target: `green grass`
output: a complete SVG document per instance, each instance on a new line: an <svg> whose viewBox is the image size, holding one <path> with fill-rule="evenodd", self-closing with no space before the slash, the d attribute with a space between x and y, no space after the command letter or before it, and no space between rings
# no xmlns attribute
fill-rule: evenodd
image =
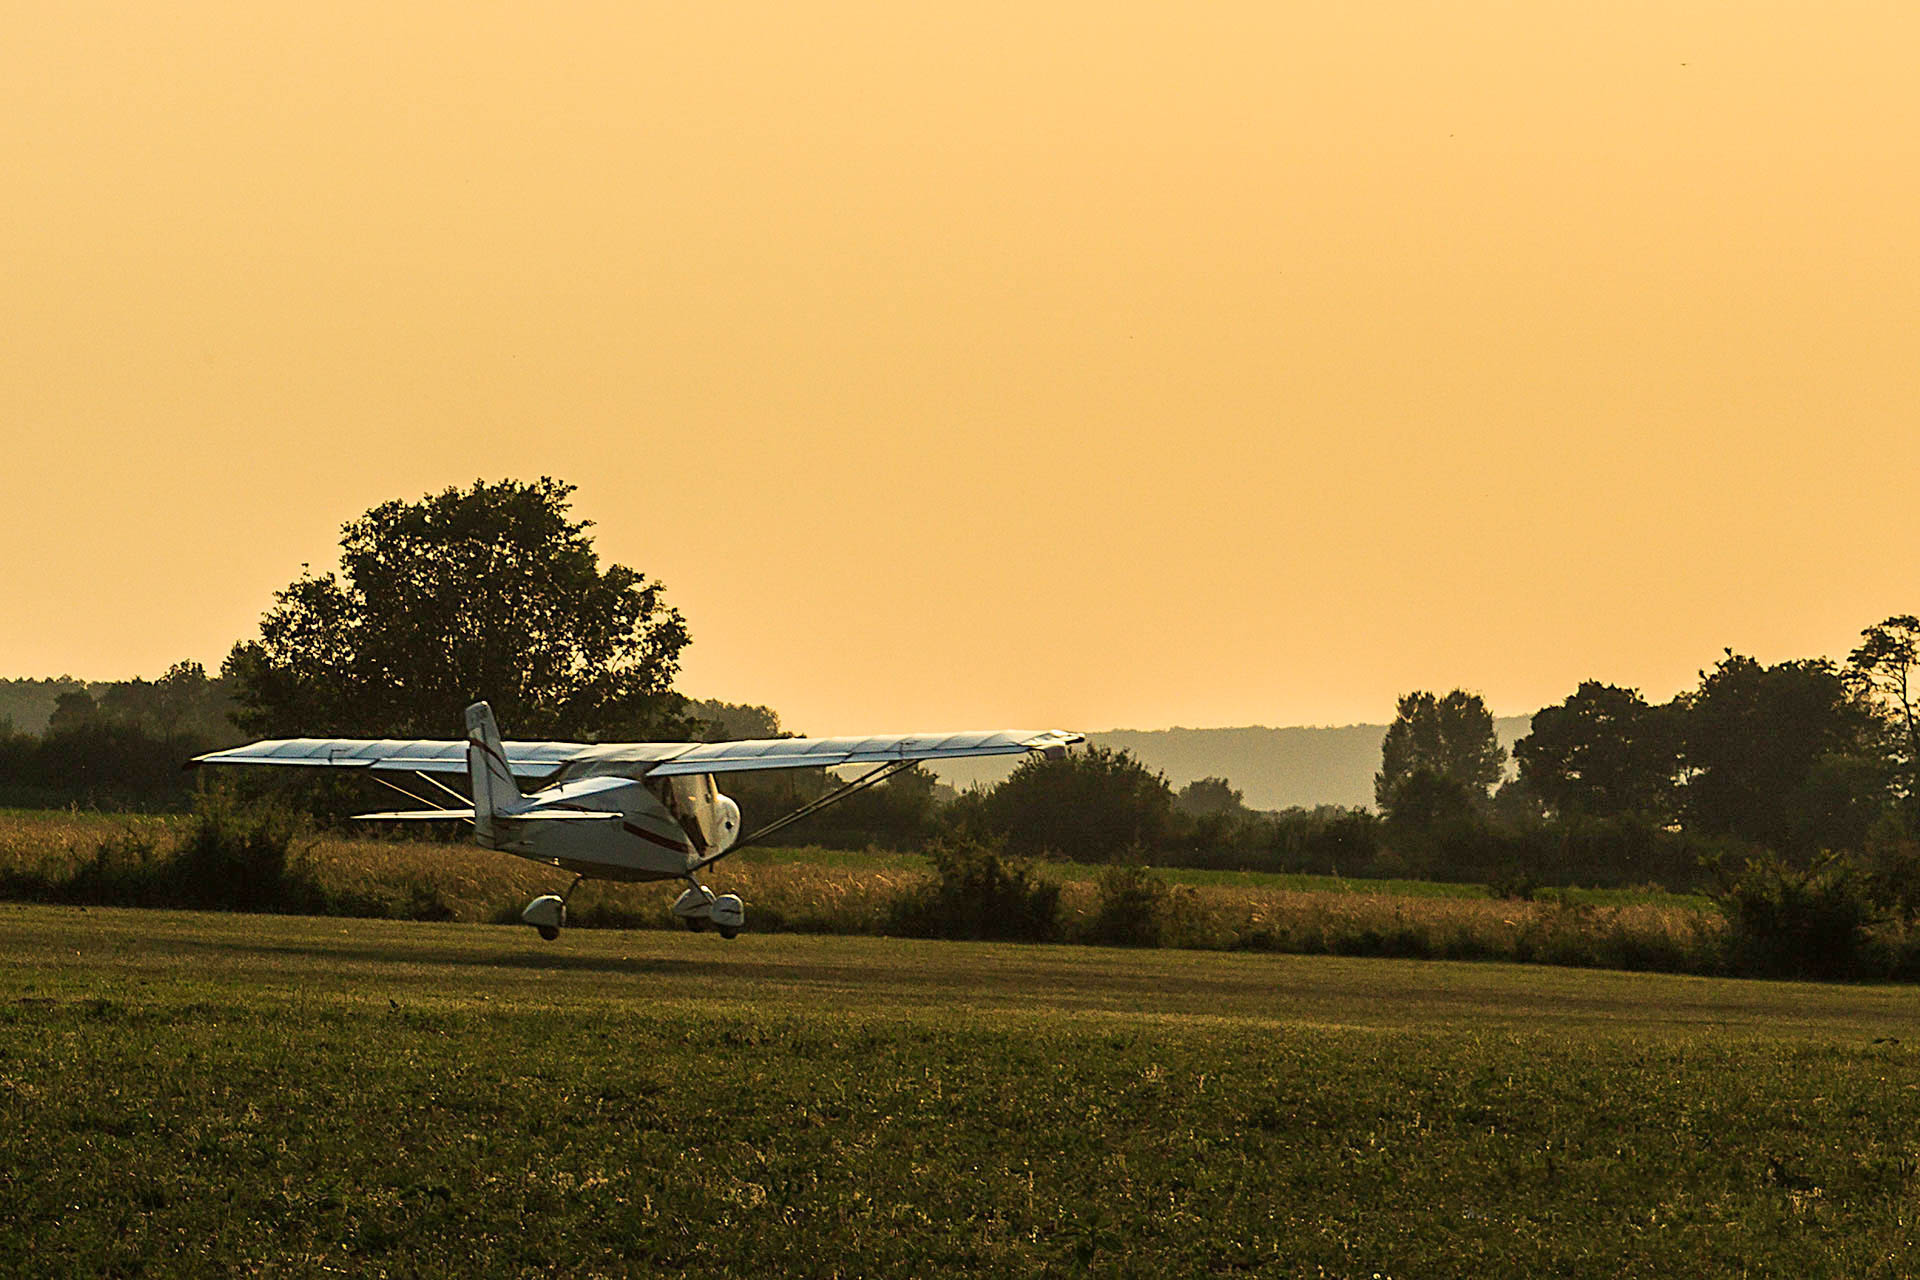
<svg viewBox="0 0 1920 1280"><path fill-rule="evenodd" d="M1911 991L1447 963L755 935L733 942L654 932L569 932L558 945L485 926L0 906L0 1258L9 1274L770 1275L1892 1276L1909 1274L1920 1182L1920 1005Z"/></svg>

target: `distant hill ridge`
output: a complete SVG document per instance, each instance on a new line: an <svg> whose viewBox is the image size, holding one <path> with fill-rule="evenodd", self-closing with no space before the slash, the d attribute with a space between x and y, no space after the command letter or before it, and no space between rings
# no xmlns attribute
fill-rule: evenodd
<svg viewBox="0 0 1920 1280"><path fill-rule="evenodd" d="M1149 731L1119 729L1088 733L1090 741L1109 748L1125 749L1150 768L1163 772L1176 789L1200 777L1224 777L1243 794L1246 805L1260 810L1331 805L1353 807L1373 805L1373 778L1378 768L1386 724L1357 724L1333 727L1282 727L1176 728ZM1013 761L954 761L936 770L944 780L960 788L997 781L1011 771ZM1507 750L1530 729L1530 716L1496 717L1496 736Z"/></svg>

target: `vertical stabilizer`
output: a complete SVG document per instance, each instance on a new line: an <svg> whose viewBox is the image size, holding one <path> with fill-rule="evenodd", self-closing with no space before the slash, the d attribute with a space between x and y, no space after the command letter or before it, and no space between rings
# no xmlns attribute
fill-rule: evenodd
<svg viewBox="0 0 1920 1280"><path fill-rule="evenodd" d="M525 807L524 799L512 774L490 706L483 700L468 707L466 713L468 774L474 802L476 836L482 845L493 846L496 830L493 820L496 815L509 815Z"/></svg>

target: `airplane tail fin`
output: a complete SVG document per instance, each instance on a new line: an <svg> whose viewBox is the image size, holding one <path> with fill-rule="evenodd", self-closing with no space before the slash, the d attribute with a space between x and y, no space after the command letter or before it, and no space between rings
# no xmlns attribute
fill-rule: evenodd
<svg viewBox="0 0 1920 1280"><path fill-rule="evenodd" d="M468 773L474 801L474 822L479 843L492 846L496 830L493 819L497 816L510 816L527 804L512 773L490 705L483 701L470 705L466 712Z"/></svg>

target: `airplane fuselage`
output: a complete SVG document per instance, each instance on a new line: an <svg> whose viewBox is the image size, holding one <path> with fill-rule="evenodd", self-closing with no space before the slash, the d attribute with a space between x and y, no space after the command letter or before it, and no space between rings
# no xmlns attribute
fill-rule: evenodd
<svg viewBox="0 0 1920 1280"><path fill-rule="evenodd" d="M628 881L672 880L686 877L697 862L728 847L739 835L739 810L731 799L718 793L709 775L695 775L653 784L614 775L578 779L532 793L533 808L521 817L495 813L488 829L475 830L477 844L594 877ZM551 821L541 816L570 811L617 814L617 818L595 821Z"/></svg>

